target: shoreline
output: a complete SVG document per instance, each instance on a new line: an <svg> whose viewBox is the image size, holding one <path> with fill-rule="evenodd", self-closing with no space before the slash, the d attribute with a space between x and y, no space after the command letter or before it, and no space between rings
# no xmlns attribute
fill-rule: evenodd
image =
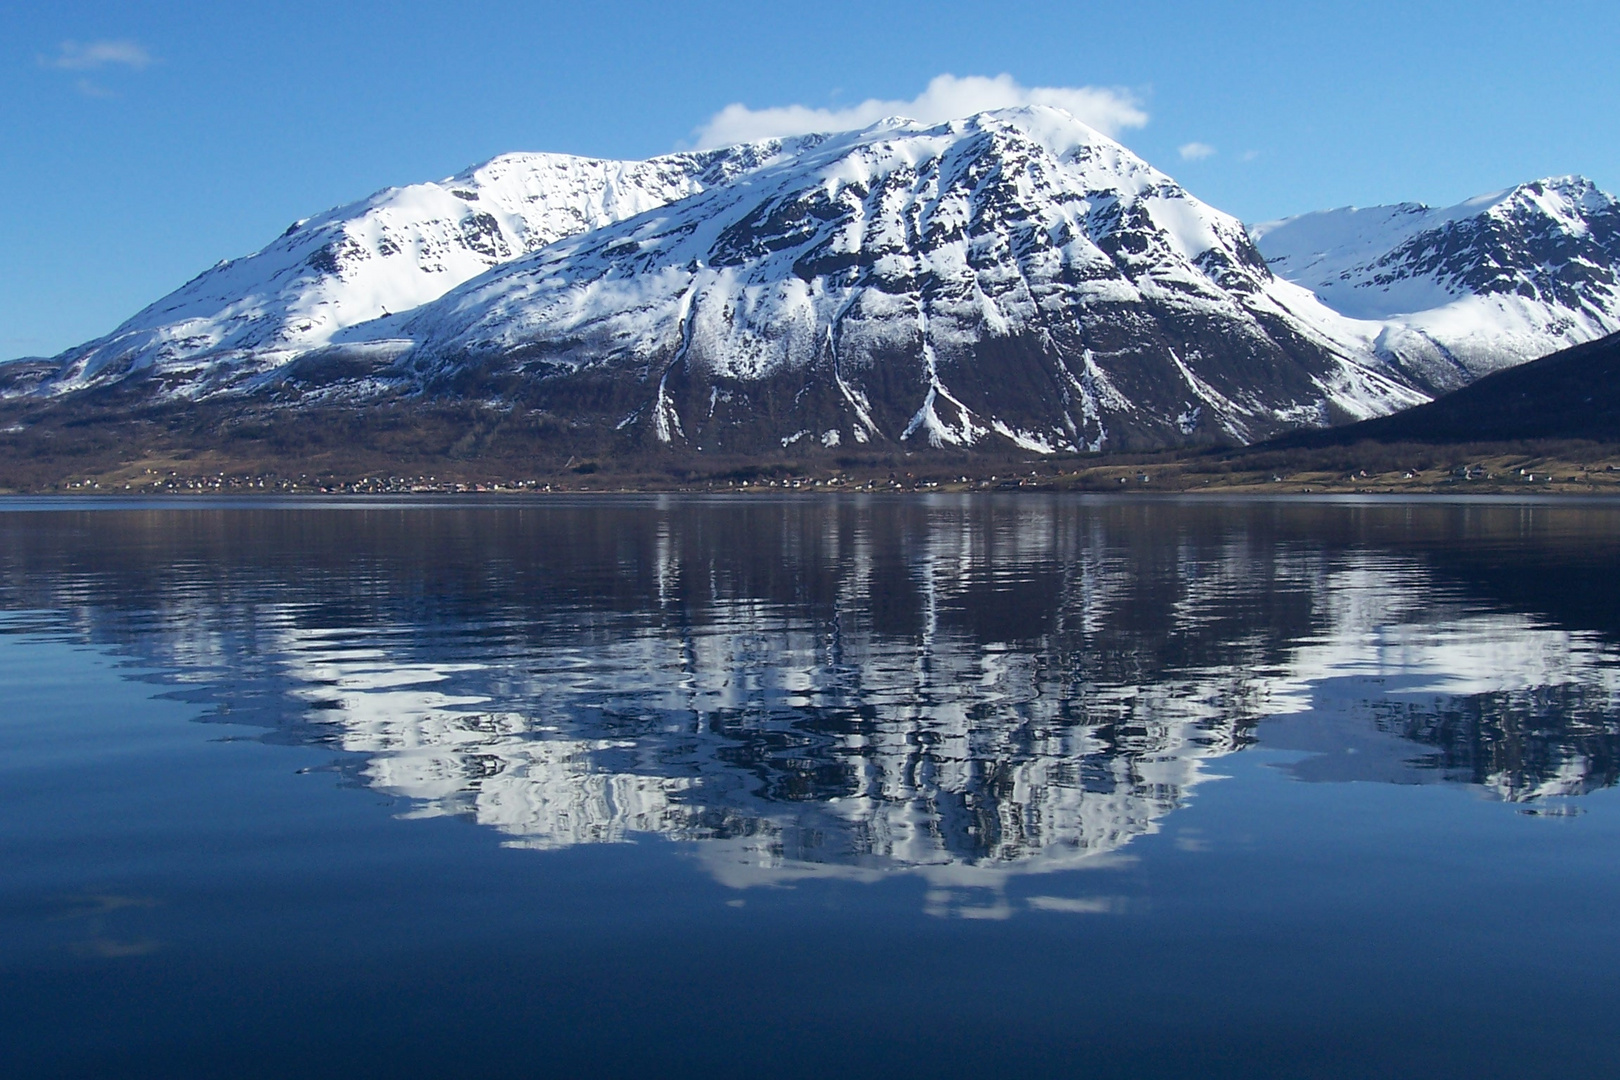
<svg viewBox="0 0 1620 1080"><path fill-rule="evenodd" d="M0 485L0 498L137 496L146 498L219 496L262 497L431 497L635 494L886 493L895 494L1019 492L1118 494L1293 496L1326 495L1446 495L1461 496L1620 495L1620 447L1607 454L1573 456L1526 453L1428 455L1448 460L1391 468L1326 468L1314 461L1303 468L1266 467L1267 453L1249 451L1223 457L1196 455L1130 460L996 462L994 472L961 468L961 463L912 461L833 470L806 469L770 462L700 477L625 470L515 476L467 468L449 476L388 473L286 475L277 471L135 467L84 473L55 482Z"/></svg>
<svg viewBox="0 0 1620 1080"><path fill-rule="evenodd" d="M886 441L858 447L790 446L729 449L629 444L604 432L562 430L473 407L393 408L359 411L331 407L305 414L234 415L219 406L118 411L112 401L95 409L37 408L12 415L0 408L0 450L0 494L452 495L502 493L703 493L764 490L1181 492L1296 494L1620 493L1620 433L1595 437L1401 439L1357 436L1354 427L1248 446L1204 444L1174 448L1115 446L1100 451L1043 453L1009 446L933 447Z"/></svg>
<svg viewBox="0 0 1620 1080"><path fill-rule="evenodd" d="M223 505L240 506L285 504L377 507L396 504L437 505L534 505L557 501L668 498L738 501L758 499L964 497L1029 498L1039 496L1075 497L1091 501L1414 502L1479 502L1553 505L1584 502L1604 503L1620 500L1620 480L1604 486L1553 483L1542 486L1463 484L1395 488L1266 485L1097 489L1038 484L1000 488L944 486L934 488L753 486L744 488L645 488L617 487L532 489L492 486L463 490L333 490L315 491L224 489L31 491L0 491L0 513L24 504L136 506Z"/></svg>

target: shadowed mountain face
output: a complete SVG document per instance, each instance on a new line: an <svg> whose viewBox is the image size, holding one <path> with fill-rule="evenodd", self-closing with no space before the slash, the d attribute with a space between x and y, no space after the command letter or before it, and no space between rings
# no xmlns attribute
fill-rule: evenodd
<svg viewBox="0 0 1620 1080"><path fill-rule="evenodd" d="M1431 403L1392 415L1326 432L1303 433L1280 440L1284 445L1346 445L1365 440L1388 442L1455 443L1549 439L1589 440L1606 443L1620 442L1620 334L1614 334L1490 376Z"/></svg>
<svg viewBox="0 0 1620 1080"><path fill-rule="evenodd" d="M416 815L465 815L522 846L549 849L657 835L690 843L718 879L738 887L815 876L922 875L941 914L975 897L993 915L1008 877L1095 864L1162 826L1228 755L1254 745L1303 752L1285 766L1301 779L1467 784L1513 802L1579 795L1620 778L1620 685L1612 566L1620 530L1615 511L1551 507L941 499L549 502L502 508L109 510L0 515L0 596L13 630L49 628L119 648L164 671L172 687L275 739L329 744L355 780L402 798Z"/></svg>

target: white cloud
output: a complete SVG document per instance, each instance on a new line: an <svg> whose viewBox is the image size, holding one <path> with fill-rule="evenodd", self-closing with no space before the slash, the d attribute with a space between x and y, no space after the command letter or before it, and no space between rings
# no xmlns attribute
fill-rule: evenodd
<svg viewBox="0 0 1620 1080"><path fill-rule="evenodd" d="M76 79L76 88L83 96L101 99L109 99L117 97L114 92L86 78Z"/></svg>
<svg viewBox="0 0 1620 1080"><path fill-rule="evenodd" d="M75 71L92 70L115 64L139 71L154 63L154 59L144 47L132 40L100 40L84 43L69 40L62 42L58 54L53 57L40 57L43 66Z"/></svg>
<svg viewBox="0 0 1620 1080"><path fill-rule="evenodd" d="M1213 156L1217 153L1216 148L1206 143L1194 141L1183 145L1178 148L1179 156L1185 161L1193 161L1206 159Z"/></svg>
<svg viewBox="0 0 1620 1080"><path fill-rule="evenodd" d="M858 129L890 116L902 116L931 124L959 118L989 110L1026 105L1042 105L1060 108L1111 137L1128 128L1142 128L1149 120L1140 100L1126 89L1098 87L1024 87L1007 74L991 77L942 74L932 79L922 93L910 101L871 99L839 109L791 105L754 110L738 102L721 109L693 134L696 148L710 148L763 139L810 133Z"/></svg>

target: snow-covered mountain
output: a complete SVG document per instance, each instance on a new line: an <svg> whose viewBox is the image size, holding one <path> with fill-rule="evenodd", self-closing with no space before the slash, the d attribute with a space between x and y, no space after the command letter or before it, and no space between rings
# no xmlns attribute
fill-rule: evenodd
<svg viewBox="0 0 1620 1080"><path fill-rule="evenodd" d="M671 155L644 161L611 161L552 154L506 154L444 180L388 189L294 225L258 253L219 263L104 336L60 356L50 389L58 393L136 373L156 378L177 395L195 397L229 387L323 346L345 328L426 303L490 268L568 236L626 218L723 182L807 141L768 142L722 150Z"/></svg>
<svg viewBox="0 0 1620 1080"><path fill-rule="evenodd" d="M1414 203L1323 211L1251 227L1250 232L1273 272L1310 289L1342 315L1377 325L1373 347L1429 389L1450 390L1487 373L1620 330L1620 201L1579 176L1539 180L1441 209Z"/></svg>
<svg viewBox="0 0 1620 1080"><path fill-rule="evenodd" d="M528 407L592 451L673 445L741 452L863 444L1073 450L1262 438L1286 429L1384 415L1496 369L1620 328L1620 204L1582 179L1542 181L1438 211L1416 205L1331 211L1245 228L1115 142L1055 109L997 111L931 127L895 118L862 130L621 163L544 154L506 155L443 181L392 189L297 224L260 252L216 266L107 335L54 358L0 369L0 397L74 400L78 392L117 385L135 399L302 403L461 398Z"/></svg>
<svg viewBox="0 0 1620 1080"><path fill-rule="evenodd" d="M752 450L809 439L827 446L882 441L911 445L1013 444L1034 451L1171 443L1193 438L1253 439L1293 425L1380 414L1422 398L1333 334L1338 319L1309 293L1271 276L1239 222L1203 204L1122 146L1057 110L1027 107L929 127L898 119L833 137L668 207L560 242L485 275L410 313L356 328L336 340L403 352L395 372L426 388L479 386L635 432L649 442Z"/></svg>

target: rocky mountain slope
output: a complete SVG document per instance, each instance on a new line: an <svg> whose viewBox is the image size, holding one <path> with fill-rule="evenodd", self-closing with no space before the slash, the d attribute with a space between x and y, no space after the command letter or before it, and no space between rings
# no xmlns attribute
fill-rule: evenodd
<svg viewBox="0 0 1620 1080"><path fill-rule="evenodd" d="M1487 373L1620 330L1620 201L1579 176L1537 180L1440 210L1416 203L1325 211L1250 227L1251 236L1275 273L1312 290L1327 304L1348 317L1376 324L1372 347L1427 390L1451 390Z"/></svg>

